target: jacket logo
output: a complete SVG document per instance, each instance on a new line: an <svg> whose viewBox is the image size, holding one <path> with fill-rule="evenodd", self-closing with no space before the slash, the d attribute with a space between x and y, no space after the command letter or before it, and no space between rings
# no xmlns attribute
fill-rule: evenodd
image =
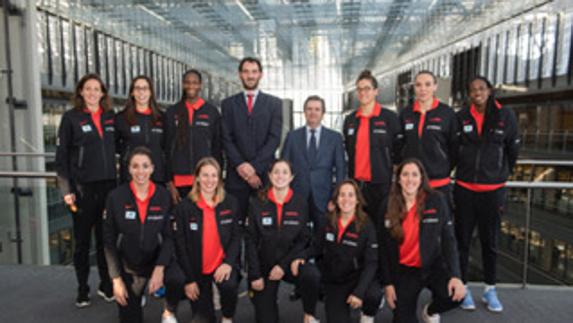
<svg viewBox="0 0 573 323"><path fill-rule="evenodd" d="M197 120L196 125L199 126L209 127L211 125L207 122L203 121L198 121Z"/></svg>
<svg viewBox="0 0 573 323"><path fill-rule="evenodd" d="M438 223L439 221L439 219L437 218L425 218L427 219L423 219L422 222L425 223Z"/></svg>
<svg viewBox="0 0 573 323"><path fill-rule="evenodd" d="M87 124L85 124L81 126L82 131L85 133L91 132L92 130L91 125Z"/></svg>
<svg viewBox="0 0 573 323"><path fill-rule="evenodd" d="M207 114L199 114L198 117L200 119L209 119L209 115Z"/></svg>
<svg viewBox="0 0 573 323"><path fill-rule="evenodd" d="M190 230L193 231L198 231L198 224L194 222L191 222L190 225Z"/></svg>
<svg viewBox="0 0 573 323"><path fill-rule="evenodd" d="M358 234L350 232L347 232L345 235L345 236L353 239L357 239L359 237Z"/></svg>
<svg viewBox="0 0 573 323"><path fill-rule="evenodd" d="M436 130L441 131L442 129L443 128L439 125L429 125L425 128L428 130Z"/></svg>
<svg viewBox="0 0 573 323"><path fill-rule="evenodd" d="M299 225L300 223L300 221L296 220L284 220L283 223L285 225Z"/></svg>
<svg viewBox="0 0 573 323"><path fill-rule="evenodd" d="M386 121L380 120L376 121L374 121L374 125L377 126L384 126L386 125L385 122Z"/></svg>
<svg viewBox="0 0 573 323"><path fill-rule="evenodd" d="M106 129L105 130L109 132L115 132L115 128L112 126L108 126L104 128Z"/></svg>
<svg viewBox="0 0 573 323"><path fill-rule="evenodd" d="M443 120L439 117L432 117L434 118L430 118L429 121L432 122L440 122Z"/></svg>
<svg viewBox="0 0 573 323"><path fill-rule="evenodd" d="M152 216L148 216L145 218L149 221L159 221L164 219L163 215L154 215Z"/></svg>
<svg viewBox="0 0 573 323"><path fill-rule="evenodd" d="M135 219L137 215L135 211L133 211L129 210L131 211L126 211L125 214L125 219L128 220L133 220Z"/></svg>
<svg viewBox="0 0 573 323"><path fill-rule="evenodd" d="M261 211L261 216L268 216L270 213L270 211L263 211L262 213Z"/></svg>
<svg viewBox="0 0 573 323"><path fill-rule="evenodd" d="M262 220L262 225L267 226L268 226L272 225L273 221L274 220L270 217L263 217Z"/></svg>
<svg viewBox="0 0 573 323"><path fill-rule="evenodd" d="M295 211L287 211L286 213L285 211L285 216L298 216L299 214L299 212Z"/></svg>
<svg viewBox="0 0 573 323"><path fill-rule="evenodd" d="M353 247L357 247L357 242L353 241L346 240L342 240L342 244L345 245L347 245Z"/></svg>
<svg viewBox="0 0 573 323"><path fill-rule="evenodd" d="M108 120L104 120L104 124L107 125L111 125L109 124L113 125L114 123L114 119L106 119Z"/></svg>
<svg viewBox="0 0 573 323"><path fill-rule="evenodd" d="M152 129L151 131L155 133L163 133L163 129L161 128L152 128Z"/></svg>
<svg viewBox="0 0 573 323"><path fill-rule="evenodd" d="M470 124L472 122L469 120L464 120L462 121L463 125L465 125Z"/></svg>
<svg viewBox="0 0 573 323"><path fill-rule="evenodd" d="M469 124L465 125L464 125L463 129L465 133L469 133L473 131L473 125Z"/></svg>
<svg viewBox="0 0 573 323"><path fill-rule="evenodd" d="M130 129L131 133L140 133L141 131L141 127L138 125L132 125Z"/></svg>
<svg viewBox="0 0 573 323"><path fill-rule="evenodd" d="M347 132L347 135L350 136L354 135L355 131L355 129L353 128L349 128Z"/></svg>
<svg viewBox="0 0 573 323"><path fill-rule="evenodd" d="M412 130L414 128L414 124L412 123L406 123L404 128L406 129L404 130Z"/></svg>
<svg viewBox="0 0 573 323"><path fill-rule="evenodd" d="M325 236L325 238L327 241L331 241L331 242L335 241L335 237L333 233L329 232L327 232Z"/></svg>
<svg viewBox="0 0 573 323"><path fill-rule="evenodd" d="M498 126L503 127L505 127L505 123L503 121L499 121L498 124Z"/></svg>
<svg viewBox="0 0 573 323"><path fill-rule="evenodd" d="M430 209L428 209L423 211L423 214L436 214L437 212L438 211L434 208Z"/></svg>
<svg viewBox="0 0 573 323"><path fill-rule="evenodd" d="M385 129L373 129L372 133L373 132L375 134L385 134L387 133Z"/></svg>
<svg viewBox="0 0 573 323"><path fill-rule="evenodd" d="M233 219L231 218L227 219L224 219L220 221L220 224L223 225L229 224L233 223Z"/></svg>
<svg viewBox="0 0 573 323"><path fill-rule="evenodd" d="M129 204L125 204L124 207L126 209L132 209L133 207L133 205Z"/></svg>
<svg viewBox="0 0 573 323"><path fill-rule="evenodd" d="M495 132L495 134L504 135L504 130L500 129L496 129Z"/></svg>
<svg viewBox="0 0 573 323"><path fill-rule="evenodd" d="M159 206L152 206L148 209L151 211L161 211L161 207Z"/></svg>
<svg viewBox="0 0 573 323"><path fill-rule="evenodd" d="M224 209L226 210L222 210L220 213L221 216L223 216L227 215L232 214L232 210L228 209Z"/></svg>

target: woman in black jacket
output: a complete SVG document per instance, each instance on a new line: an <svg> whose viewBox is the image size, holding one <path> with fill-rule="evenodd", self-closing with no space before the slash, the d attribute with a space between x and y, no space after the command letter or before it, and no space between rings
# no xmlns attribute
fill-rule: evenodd
<svg viewBox="0 0 573 323"><path fill-rule="evenodd" d="M363 209L364 199L356 182L350 178L342 182L336 189L333 195L335 209L327 215L327 223L316 244L313 252L317 259L321 273L325 296L325 308L328 323L344 323L351 322L351 309L362 309L361 323L372 323L383 297L382 289L376 277L378 265L378 246L375 228Z"/></svg>
<svg viewBox="0 0 573 323"><path fill-rule="evenodd" d="M127 158L131 150L139 146L147 147L152 152L152 160L154 167L154 171L151 178L157 184L162 184L166 183L165 168L163 122L163 114L159 109L156 101L151 79L141 74L133 79L129 88L129 96L124 109L116 115L115 123L116 133L116 148L121 160L120 169L120 180L122 183L130 180L128 171Z"/></svg>
<svg viewBox="0 0 573 323"><path fill-rule="evenodd" d="M497 242L506 196L505 182L512 172L518 156L520 142L516 117L511 109L502 106L495 99L493 87L489 81L483 77L478 76L469 83L469 93L471 104L458 112L460 140L459 155L454 192L454 200L456 207L456 235L460 251L460 259L462 278L466 282L472 233L477 225L481 244L484 278L486 286L482 298L490 311L501 312L503 307L497 296L495 287L496 279ZM474 311L475 306L471 293L467 293L461 308Z"/></svg>
<svg viewBox="0 0 573 323"><path fill-rule="evenodd" d="M95 229L96 255L98 271L101 280L97 293L107 301L112 303L113 297L111 282L108 275L103 246L102 233L102 215L107 195L116 185L116 177L114 127L114 114L111 109L107 89L97 74L88 74L81 78L76 87L73 102L74 108L64 113L58 130L58 144L56 154L56 168L58 183L66 204L72 212L73 228L75 242L74 263L78 285L78 294L75 305L82 308L90 305L88 278L90 269L89 260L89 253L92 236L92 229Z"/></svg>
<svg viewBox="0 0 573 323"><path fill-rule="evenodd" d="M109 275L113 282L113 294L118 305L120 322L130 322L139 323L143 322L143 314L141 304L141 298L148 280L150 293L154 292L163 285L164 269L170 262L173 250L171 232L170 209L170 196L166 189L150 180L151 175L154 170L151 151L144 147L137 147L132 150L127 158L129 173L132 179L114 190L107 197L104 219L104 248L108 266Z"/></svg>
<svg viewBox="0 0 573 323"><path fill-rule="evenodd" d="M459 305L465 294L465 289L461 281L456 243L453 231L453 225L450 216L450 209L445 198L439 193L430 188L427 176L421 162L416 159L407 159L399 165L396 171L396 180L389 196L387 207L381 208L381 212L385 212L385 224L380 227L380 252L382 279L388 304L394 310L394 322L418 322L416 313L418 297L423 288L430 288L433 300L424 306L422 316L423 322L439 322L440 318L439 314Z"/></svg>
<svg viewBox="0 0 573 323"><path fill-rule="evenodd" d="M164 322L176 322L174 318L179 300L184 296L190 300L193 314L192 322L216 322L212 286L214 282L221 296L222 322L231 322L236 310L238 286L240 280L239 261L241 238L238 220L240 218L238 204L235 198L225 193L220 165L214 158L208 157L198 161L195 172L196 179L190 194L179 203L175 209L175 240L177 263L173 264L167 269L166 278L167 291L166 292L167 308L163 316Z"/></svg>
<svg viewBox="0 0 573 323"><path fill-rule="evenodd" d="M205 157L214 157L221 166L222 162L221 116L217 108L203 100L200 96L202 81L201 73L197 70L192 69L185 72L183 76L183 96L180 101L166 110L165 116L166 166L168 187L174 203L179 203L190 191L194 182L193 172L199 160Z"/></svg>
<svg viewBox="0 0 573 323"><path fill-rule="evenodd" d="M310 243L311 236L308 224L308 210L306 202L302 197L292 191L290 184L293 178L293 174L290 164L284 160L277 160L271 166L269 172L270 187L261 191L258 198L252 198L247 221L246 252L249 287L249 294L255 307L256 323L275 323L279 321L279 314L277 300L277 293L281 280L295 284L302 299L305 323L316 322L314 317L318 294L320 279L320 275L317 268L312 263L306 263L303 253Z"/></svg>

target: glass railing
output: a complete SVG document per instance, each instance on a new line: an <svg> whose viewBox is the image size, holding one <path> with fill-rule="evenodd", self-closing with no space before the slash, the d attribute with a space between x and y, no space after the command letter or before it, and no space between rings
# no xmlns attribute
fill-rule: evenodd
<svg viewBox="0 0 573 323"><path fill-rule="evenodd" d="M521 134L521 141L522 149L528 151L546 152L560 154L569 154L573 153L573 131L562 131L557 130L553 131L523 131Z"/></svg>
<svg viewBox="0 0 573 323"><path fill-rule="evenodd" d="M498 279L502 283L566 285L573 286L573 182L544 182L513 181L508 183L508 195L505 213L502 218L499 242ZM0 216L0 264L71 264L73 245L71 215L64 205L56 185L55 172L42 172L24 171L14 172L0 171L0 206L3 211ZM481 281L481 254L477 232L475 232L470 257L470 281ZM539 161L531 161L530 164L544 164ZM18 190L14 190L16 179ZM560 162L567 165L572 162Z"/></svg>

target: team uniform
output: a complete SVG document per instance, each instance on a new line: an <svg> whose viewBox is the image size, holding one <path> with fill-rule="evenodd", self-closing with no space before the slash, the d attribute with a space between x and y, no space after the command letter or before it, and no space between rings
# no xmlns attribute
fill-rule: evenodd
<svg viewBox="0 0 573 323"><path fill-rule="evenodd" d="M441 313L458 306L460 302L454 302L448 294L448 282L452 277L460 278L459 261L452 221L450 217L450 207L438 192L426 196L422 210L418 213L418 206L414 205L407 213L402 222L404 237L402 241L398 241L391 236L387 229L388 221L380 229L381 235L380 262L383 286L394 285L397 297L396 307L394 311L394 322L419 322L416 315L418 295L425 288L430 288L433 299L427 311L434 313Z"/></svg>
<svg viewBox="0 0 573 323"><path fill-rule="evenodd" d="M89 253L92 229L95 229L96 253L98 271L101 279L99 290L111 297L111 282L109 278L103 249L102 230L102 215L107 195L116 185L116 180L114 124L114 115L112 111L104 111L101 107L97 112L91 113L88 109L80 110L75 108L64 113L58 132L58 142L56 154L56 169L59 187L63 196L74 192L76 198L77 212L72 216L75 242L74 265L79 286L78 291L80 296L88 297L89 290L88 277L90 269L89 260Z"/></svg>
<svg viewBox="0 0 573 323"><path fill-rule="evenodd" d="M366 200L366 211L374 224L378 223L377 215L381 198L387 195L392 181L392 166L398 160L398 156L402 134L398 118L394 112L381 107L377 102L370 116L364 116L360 109L350 114L344 120L343 132L348 160L349 176L357 181Z"/></svg>
<svg viewBox="0 0 573 323"><path fill-rule="evenodd" d="M272 281L268 279L269 274L274 266L280 266L284 273L282 280L295 285L302 298L304 312L314 316L319 291L320 275L317 268L312 264L307 262L299 267L299 276L293 276L290 267L293 260L300 258L305 258L304 252L310 244L311 235L308 222L307 203L303 198L290 190L282 204L277 202L270 188L265 201L258 198L253 198L250 205L246 229L246 254L248 279L249 283L259 279L264 279L264 288L261 292L250 289L249 293L255 308L256 322L263 323L279 322L277 295L280 281Z"/></svg>
<svg viewBox="0 0 573 323"><path fill-rule="evenodd" d="M212 294L213 275L215 270L224 262L233 268L229 279L216 284L221 296L222 313L224 317L232 318L236 310L238 288L240 277L239 261L241 241L241 232L239 224L239 210L237 200L230 195L226 195L225 199L214 207L210 207L202 198L195 203L186 197L175 209L175 241L177 262L168 268L166 274L167 296L166 294L168 310L175 312L178 303L184 296L184 286L191 283L197 283L200 291L199 299L191 302L193 314L193 319L199 322L215 322L215 313Z"/></svg>
<svg viewBox="0 0 573 323"><path fill-rule="evenodd" d="M170 197L165 188L151 182L149 188L147 196L143 199L138 198L133 183L126 183L112 191L107 198L104 220L104 236L105 254L108 265L109 276L113 279L120 277L124 283L128 293L127 306L118 305L120 322L143 322L143 314L141 304L141 299L147 282L155 266L167 266L172 259L173 247L171 228L170 203Z"/></svg>

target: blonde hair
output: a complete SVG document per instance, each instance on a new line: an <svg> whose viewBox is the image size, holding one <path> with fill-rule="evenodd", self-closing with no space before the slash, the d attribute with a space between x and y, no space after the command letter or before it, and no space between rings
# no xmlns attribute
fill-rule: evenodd
<svg viewBox="0 0 573 323"><path fill-rule="evenodd" d="M199 179L200 172L202 168L209 165L213 166L216 170L219 178L217 186L215 190L214 201L215 205L223 201L225 197L225 191L223 186L222 173L221 168L219 164L215 158L211 157L207 157L200 159L196 166L194 174L195 179L191 190L188 197L191 201L195 203L199 201L201 196L201 189Z"/></svg>

